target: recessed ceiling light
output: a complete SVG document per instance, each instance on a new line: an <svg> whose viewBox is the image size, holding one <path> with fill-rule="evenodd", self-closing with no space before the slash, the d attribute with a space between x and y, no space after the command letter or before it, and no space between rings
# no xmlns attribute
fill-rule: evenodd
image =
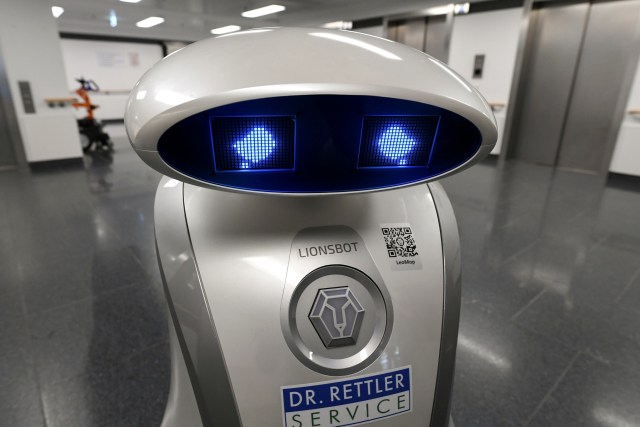
<svg viewBox="0 0 640 427"><path fill-rule="evenodd" d="M464 3L454 4L454 14L458 15L461 14L468 14L470 9L470 4L471 3L468 2Z"/></svg>
<svg viewBox="0 0 640 427"><path fill-rule="evenodd" d="M118 20L116 12L113 10L111 10L108 17L110 27L115 28L118 24Z"/></svg>
<svg viewBox="0 0 640 427"><path fill-rule="evenodd" d="M332 29L334 29L351 30L353 26L353 22L351 21L333 21L335 22L330 22L323 25L322 27Z"/></svg>
<svg viewBox="0 0 640 427"><path fill-rule="evenodd" d="M217 35L225 34L237 31L241 29L241 27L236 25L230 25L226 26L217 28L211 30L211 33Z"/></svg>
<svg viewBox="0 0 640 427"><path fill-rule="evenodd" d="M152 16L140 21L136 23L136 26L143 28L148 28L162 23L166 20L164 19L165 18Z"/></svg>
<svg viewBox="0 0 640 427"><path fill-rule="evenodd" d="M57 6L52 6L51 8L53 16L56 18L57 18L63 14L64 12L64 8Z"/></svg>
<svg viewBox="0 0 640 427"><path fill-rule="evenodd" d="M120 0L121 2L132 3L137 3L141 1L142 0Z"/></svg>
<svg viewBox="0 0 640 427"><path fill-rule="evenodd" d="M442 15L446 15L454 10L454 6L453 4L450 4L446 5L433 7L426 9L426 14L430 16Z"/></svg>
<svg viewBox="0 0 640 427"><path fill-rule="evenodd" d="M273 4L275 5L271 5L251 10L242 13L241 15L246 18L254 18L283 11L286 9L284 6Z"/></svg>

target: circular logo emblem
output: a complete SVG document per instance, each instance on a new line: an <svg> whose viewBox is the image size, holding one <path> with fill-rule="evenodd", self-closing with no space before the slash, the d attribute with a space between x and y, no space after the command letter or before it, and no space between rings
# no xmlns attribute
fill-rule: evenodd
<svg viewBox="0 0 640 427"><path fill-rule="evenodd" d="M366 274L354 268L341 265L330 265L316 269L303 278L296 287L283 309L287 316L282 319L283 334L289 347L296 357L308 367L324 374L343 375L359 371L374 361L383 349L390 335L393 316L390 304L385 300L383 292Z"/></svg>

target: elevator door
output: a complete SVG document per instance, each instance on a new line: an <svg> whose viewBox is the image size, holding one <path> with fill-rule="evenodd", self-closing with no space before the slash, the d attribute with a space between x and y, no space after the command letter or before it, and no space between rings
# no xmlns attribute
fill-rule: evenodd
<svg viewBox="0 0 640 427"><path fill-rule="evenodd" d="M424 51L424 47L426 31L426 20L423 16L422 18L417 18L399 21L394 21L389 23L388 34L389 39L405 44L419 50Z"/></svg>
<svg viewBox="0 0 640 427"><path fill-rule="evenodd" d="M540 164L602 174L607 172L612 153L640 51L640 0L628 0L564 5L544 5L532 12L532 23L526 50L521 91L514 135L515 157Z"/></svg>
<svg viewBox="0 0 640 427"><path fill-rule="evenodd" d="M389 22L388 33L388 38L395 41L405 44L422 51L445 63L448 61L450 37L452 28L452 21L445 15L432 16L393 21Z"/></svg>
<svg viewBox="0 0 640 427"><path fill-rule="evenodd" d="M11 108L10 103L12 102L4 61L2 57L2 52L0 52L0 170L11 168L14 168L17 164L17 162L12 143L11 136L9 129L9 122L10 118L8 114L7 108Z"/></svg>
<svg viewBox="0 0 640 427"><path fill-rule="evenodd" d="M3 102L0 102L0 170L15 167L16 161L12 145L8 128L8 120Z"/></svg>
<svg viewBox="0 0 640 427"><path fill-rule="evenodd" d="M531 16L531 29L526 55L523 78L524 85L521 90L521 109L519 117L519 124L515 137L516 148L515 156L524 160L545 165L555 165L563 128L567 108L570 100L572 83L578 59L582 37L588 13L589 5L585 3L565 6L552 6L533 10Z"/></svg>
<svg viewBox="0 0 640 427"><path fill-rule="evenodd" d="M445 63L448 63L450 41L452 28L452 21L448 19L447 15L438 15L436 16L431 16L427 18L424 52Z"/></svg>
<svg viewBox="0 0 640 427"><path fill-rule="evenodd" d="M14 167L16 163L15 157L13 153L13 147L11 147L11 141L9 138L9 132L7 126L6 117L4 113L4 108L0 101L0 170Z"/></svg>
<svg viewBox="0 0 640 427"><path fill-rule="evenodd" d="M575 78L573 94L569 107L563 136L557 163L558 167L573 169L597 173L607 173L620 126L624 116L624 110L630 92L640 47L639 33L640 27L640 0L594 3L591 7L578 69Z"/></svg>

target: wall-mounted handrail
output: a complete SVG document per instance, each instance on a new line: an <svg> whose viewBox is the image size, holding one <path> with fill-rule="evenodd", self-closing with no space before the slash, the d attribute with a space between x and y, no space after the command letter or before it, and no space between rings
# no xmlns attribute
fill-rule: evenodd
<svg viewBox="0 0 640 427"><path fill-rule="evenodd" d="M92 94L107 95L128 95L131 91L132 90L120 89L108 90L110 89L106 90L92 91ZM75 90L71 92L75 93Z"/></svg>
<svg viewBox="0 0 640 427"><path fill-rule="evenodd" d="M502 109L506 106L506 103L502 102L489 102L489 106L490 106L493 112L495 112Z"/></svg>

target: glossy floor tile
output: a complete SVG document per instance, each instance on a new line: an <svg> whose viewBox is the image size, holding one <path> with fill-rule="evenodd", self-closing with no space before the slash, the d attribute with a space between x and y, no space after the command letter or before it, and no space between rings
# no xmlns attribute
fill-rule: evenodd
<svg viewBox="0 0 640 427"><path fill-rule="evenodd" d="M0 172L0 344L0 426L159 426L169 388L169 354L166 310L155 258L153 242L153 195L160 176L145 166L132 151L124 137L122 125L109 129L116 142L115 154L95 153L85 156L84 165L41 168L31 172Z"/></svg>
<svg viewBox="0 0 640 427"><path fill-rule="evenodd" d="M462 243L463 269L462 309L452 413L457 426L640 426L640 382L637 377L640 370L640 186L640 180L615 175L607 179L511 161L502 170L490 159L480 165L443 181L457 214Z"/></svg>
<svg viewBox="0 0 640 427"><path fill-rule="evenodd" d="M529 426L565 426L569 427L624 426L635 426L640 425L640 413L638 407L640 400L640 370L631 366L611 365L605 364L582 353L571 365L561 381L531 420Z"/></svg>
<svg viewBox="0 0 640 427"><path fill-rule="evenodd" d="M461 319L452 409L455 426L569 426L640 427L640 180L619 177L601 178L511 161L502 169L490 158L477 166L443 181L457 215L463 251L463 283ZM127 145L122 126L108 127L117 144L115 154L92 153L84 157L84 165L47 168L32 172L0 172L0 426L159 426L169 387L169 357L166 311L154 252L153 199L159 175L144 165Z"/></svg>

